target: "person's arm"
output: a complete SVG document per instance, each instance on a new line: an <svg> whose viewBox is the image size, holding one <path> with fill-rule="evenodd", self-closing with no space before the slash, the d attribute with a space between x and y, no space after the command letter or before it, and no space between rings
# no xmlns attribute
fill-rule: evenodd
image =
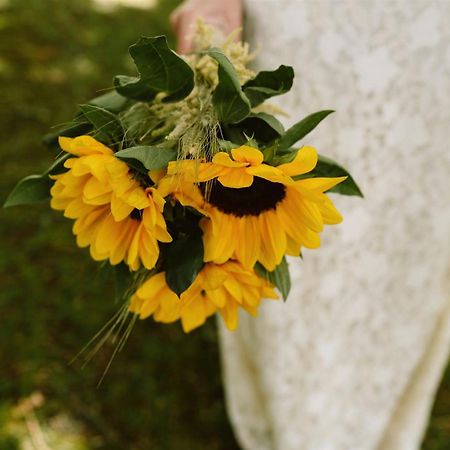
<svg viewBox="0 0 450 450"><path fill-rule="evenodd" d="M171 15L170 19L172 27L178 40L178 44L177 49L179 53L186 53L192 50L192 31L197 19L202 18L207 24L211 24L227 35L236 29L242 26L243 18L243 9L242 0L185 0Z"/></svg>

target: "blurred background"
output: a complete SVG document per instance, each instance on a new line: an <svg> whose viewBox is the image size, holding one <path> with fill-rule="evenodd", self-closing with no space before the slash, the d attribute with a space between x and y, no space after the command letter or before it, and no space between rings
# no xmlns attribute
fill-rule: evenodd
<svg viewBox="0 0 450 450"><path fill-rule="evenodd" d="M83 369L80 362L68 363L120 307L114 300L114 285L111 273L93 262L86 251L77 249L71 230L71 222L43 205L1 210L0 299L0 450L31 449L42 450L133 449L238 450L225 412L215 322L211 319L206 325L186 336L178 325L159 325L149 320L137 323L123 351L117 355L102 384L96 387L116 345L109 340ZM114 74L134 72L126 49L142 35L167 34L172 44L168 21L169 14L178 4L179 0L0 0L0 115L1 157L0 198L2 203L17 181L28 174L43 172L56 156L40 140L54 126L70 120L75 112L77 103L83 103L110 86ZM450 439L450 370L447 371L436 400L429 428L423 446L424 450L447 450Z"/></svg>

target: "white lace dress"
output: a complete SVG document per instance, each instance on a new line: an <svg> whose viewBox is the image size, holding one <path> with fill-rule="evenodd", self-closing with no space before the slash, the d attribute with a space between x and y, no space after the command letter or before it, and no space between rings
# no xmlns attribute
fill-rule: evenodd
<svg viewBox="0 0 450 450"><path fill-rule="evenodd" d="M348 167L365 193L365 198L332 196L345 222L324 231L320 250L304 251L304 260L290 260L294 288L287 303L266 301L256 320L242 313L238 330L233 333L220 329L227 403L231 420L243 450L413 450L419 447L439 380L446 363L450 344L450 298L449 294L450 232L450 0L400 0L394 1L372 0L252 0L247 2L246 38L262 47L258 62L259 68L272 69L283 63L295 65L296 79L293 91L277 101L297 118L322 109L338 110L304 140Z"/></svg>

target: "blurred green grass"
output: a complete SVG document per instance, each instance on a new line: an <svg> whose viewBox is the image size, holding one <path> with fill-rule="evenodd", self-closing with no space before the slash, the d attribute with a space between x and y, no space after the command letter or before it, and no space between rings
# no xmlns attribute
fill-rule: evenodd
<svg viewBox="0 0 450 450"><path fill-rule="evenodd" d="M118 355L100 388L95 388L115 346L109 341L84 369L67 363L120 307L114 302L113 281L109 273L90 260L87 252L78 249L72 236L70 222L44 205L1 211L0 306L0 450L15 450L19 444L10 427L12 407L38 390L45 396L45 403L36 410L41 423L51 423L51 419L65 413L78 423L88 445L80 448L112 450L137 449L238 450L225 414L215 327L214 321L185 337L178 325L168 326L147 321L137 324L123 352ZM40 143L40 137L54 125L68 121L76 111L74 106L102 92L116 73L129 73L132 69L127 54L127 47L141 35L168 34L168 15L179 0L161 0L156 8L146 11L122 7L112 12L100 12L87 0L11 0L4 5L0 17L0 79L2 90L0 109L1 157L0 197L3 201L18 179L44 170L56 155ZM448 450L450 439L450 371L440 389L423 450Z"/></svg>

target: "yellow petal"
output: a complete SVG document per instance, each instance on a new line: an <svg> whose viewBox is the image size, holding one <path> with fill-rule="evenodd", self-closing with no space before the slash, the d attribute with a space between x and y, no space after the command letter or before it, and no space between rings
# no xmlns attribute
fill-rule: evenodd
<svg viewBox="0 0 450 450"><path fill-rule="evenodd" d="M224 285L225 288L235 301L239 302L240 304L242 301L242 292L240 284L232 277L230 276L225 280Z"/></svg>
<svg viewBox="0 0 450 450"><path fill-rule="evenodd" d="M265 238L267 244L271 243L270 244L275 262L277 266L281 261L285 252L287 243L286 239L286 235L281 223L275 211L273 210L269 210L262 214L261 218L264 223L265 221L265 231L266 229Z"/></svg>
<svg viewBox="0 0 450 450"><path fill-rule="evenodd" d="M90 253L91 256L94 261L100 261L104 260L108 258L108 254L97 252L93 246L92 245L89 249Z"/></svg>
<svg viewBox="0 0 450 450"><path fill-rule="evenodd" d="M150 192L151 197L153 201L157 207L160 212L162 212L164 208L165 202L164 198L161 195L155 188L149 188L146 193Z"/></svg>
<svg viewBox="0 0 450 450"><path fill-rule="evenodd" d="M172 315L179 314L180 309L181 305L181 301L178 295L176 294L167 286L164 292L164 299L161 303L161 309L167 313L168 315Z"/></svg>
<svg viewBox="0 0 450 450"><path fill-rule="evenodd" d="M300 243L296 241L288 235L287 236L287 241L286 254L296 257L300 255L301 251L301 247Z"/></svg>
<svg viewBox="0 0 450 450"><path fill-rule="evenodd" d="M323 221L317 204L304 197L295 189L289 189L284 200L287 210L290 210L295 220L300 221L310 228L312 230L316 232L322 231L323 227Z"/></svg>
<svg viewBox="0 0 450 450"><path fill-rule="evenodd" d="M228 330L233 331L237 328L238 324L238 312L237 303L232 301L226 303L224 308L220 309L220 312L223 319Z"/></svg>
<svg viewBox="0 0 450 450"><path fill-rule="evenodd" d="M318 205L324 222L326 224L337 224L342 222L343 218L339 212L335 207L331 201L331 200L326 197L325 201Z"/></svg>
<svg viewBox="0 0 450 450"><path fill-rule="evenodd" d="M143 299L142 299L136 295L133 295L130 300L130 303L128 309L131 312L135 314L139 314L140 312L141 306L142 308Z"/></svg>
<svg viewBox="0 0 450 450"><path fill-rule="evenodd" d="M245 311L254 317L257 317L258 312L258 308L259 307L248 304L243 304L242 307Z"/></svg>
<svg viewBox="0 0 450 450"><path fill-rule="evenodd" d="M85 215L84 215L74 222L73 228L73 233L76 235L82 232L91 227L96 223L102 221L105 216L109 213L107 206L98 208L96 207L91 207L91 211Z"/></svg>
<svg viewBox="0 0 450 450"><path fill-rule="evenodd" d="M159 182L167 173L167 169L160 169L158 170L152 170L148 172L148 175L149 177L155 184Z"/></svg>
<svg viewBox="0 0 450 450"><path fill-rule="evenodd" d="M170 177L170 175L181 175L185 176L190 179L198 174L199 166L199 162L195 160L178 160L176 161L169 161L167 168L167 173Z"/></svg>
<svg viewBox="0 0 450 450"><path fill-rule="evenodd" d="M250 174L267 180L273 182L280 183L285 185L289 185L295 182L288 176L287 176L281 171L278 168L270 166L266 164L260 164L262 165L247 168L246 172Z"/></svg>
<svg viewBox="0 0 450 450"><path fill-rule="evenodd" d="M195 179L197 182L197 180L202 182L204 181L208 181L219 176L223 171L225 169L221 165L217 165L213 163L202 163L199 167L198 172Z"/></svg>
<svg viewBox="0 0 450 450"><path fill-rule="evenodd" d="M159 254L159 248L156 239L144 228L142 228L141 236L141 240L140 244L139 253L140 258L145 268L149 270L153 269L155 267Z"/></svg>
<svg viewBox="0 0 450 450"><path fill-rule="evenodd" d="M251 186L253 182L253 176L247 173L245 169L236 169L232 169L221 175L217 179L223 186L231 188L242 188ZM237 192L236 195L240 195Z"/></svg>
<svg viewBox="0 0 450 450"><path fill-rule="evenodd" d="M59 137L58 141L61 148L65 151L72 154L79 156L88 155L96 153L107 154L112 155L113 151L96 140L90 136L85 135L74 138Z"/></svg>
<svg viewBox="0 0 450 450"><path fill-rule="evenodd" d="M136 230L129 247L125 261L132 270L137 270L139 267L139 247L141 234L143 230L142 224L140 223Z"/></svg>
<svg viewBox="0 0 450 450"><path fill-rule="evenodd" d="M160 296L155 295L149 298L143 299L143 302L139 313L140 317L138 317L142 320L147 318L153 314L156 311L160 304L161 299Z"/></svg>
<svg viewBox="0 0 450 450"><path fill-rule="evenodd" d="M122 232L115 246L111 251L109 258L110 264L115 265L123 261L130 245L136 230L139 225L137 221L132 220L128 220L121 223Z"/></svg>
<svg viewBox="0 0 450 450"><path fill-rule="evenodd" d="M345 175L344 177L328 178L324 178L320 177L316 178L311 178L298 181L295 183L309 190L317 191L322 193L328 190L347 179Z"/></svg>
<svg viewBox="0 0 450 450"><path fill-rule="evenodd" d="M220 264L226 262L232 255L234 253L235 245L239 245L236 241L238 237L237 234L238 229L236 225L236 221L234 217L223 214L217 211L214 211L215 216L214 220L210 221L206 219L200 220L200 225L204 233L203 236L204 248L205 246L204 258L205 262L209 261L213 261Z"/></svg>
<svg viewBox="0 0 450 450"><path fill-rule="evenodd" d="M164 291L164 295L160 303L159 309L155 312L154 316L154 320L158 322L166 323L170 323L175 321L180 318L180 314L181 302L179 297L174 293L168 289Z"/></svg>
<svg viewBox="0 0 450 450"><path fill-rule="evenodd" d="M90 205L86 205L81 198L76 198L70 202L65 209L64 216L68 218L75 219L90 213L92 209Z"/></svg>
<svg viewBox="0 0 450 450"><path fill-rule="evenodd" d="M314 249L320 247L320 238L318 234L312 231L312 230L300 223L298 224L299 232L301 233L302 237L302 246L312 249Z"/></svg>
<svg viewBox="0 0 450 450"><path fill-rule="evenodd" d="M197 296L188 306L183 306L181 312L181 318L183 331L187 333L205 323L207 317L207 313L203 304L204 300L201 296Z"/></svg>
<svg viewBox="0 0 450 450"><path fill-rule="evenodd" d="M286 201L279 204L276 210L278 217L283 228L286 232L295 242L300 243L301 241L301 235L299 230L297 226L300 215L300 210L293 210L291 205L288 205Z"/></svg>
<svg viewBox="0 0 450 450"><path fill-rule="evenodd" d="M260 289L257 287L250 286L246 286L243 290L243 299L242 306L244 305L257 306L259 305L261 296L260 295Z"/></svg>
<svg viewBox="0 0 450 450"><path fill-rule="evenodd" d="M253 268L258 257L260 244L260 235L261 233L258 224L258 220L256 216L247 216L249 217L244 217L237 220L239 225L239 235L241 239L241 245L236 246L235 251L236 258L241 262L244 267L249 268Z"/></svg>
<svg viewBox="0 0 450 450"><path fill-rule="evenodd" d="M203 289L208 290L214 290L220 288L223 284L228 276L227 272L219 266L215 264L205 264L200 274L201 276L201 282Z"/></svg>
<svg viewBox="0 0 450 450"><path fill-rule="evenodd" d="M111 212L114 220L118 222L123 220L130 215L134 208L125 202L114 193L112 193L111 198Z"/></svg>
<svg viewBox="0 0 450 450"><path fill-rule="evenodd" d="M262 296L267 299L271 299L278 300L279 298L278 294L275 292L274 288L269 285L270 284L265 284L262 290Z"/></svg>
<svg viewBox="0 0 450 450"><path fill-rule="evenodd" d="M207 291L207 295L210 299L216 306L216 307L220 308L224 307L227 301L228 295L226 291L222 288L218 288L216 289Z"/></svg>
<svg viewBox="0 0 450 450"><path fill-rule="evenodd" d="M150 202L148 197L143 188L139 186L135 186L122 195L122 199L132 206L137 209L143 209L149 206Z"/></svg>
<svg viewBox="0 0 450 450"><path fill-rule="evenodd" d="M139 297L144 298L148 298L155 295L159 293L159 291L167 287L165 276L165 272L160 272L148 278L137 290L136 293Z"/></svg>
<svg viewBox="0 0 450 450"><path fill-rule="evenodd" d="M317 163L318 158L316 150L312 147L306 146L299 149L296 156L292 162L279 165L278 167L281 171L287 175L291 176L300 175L309 172L314 169Z"/></svg>
<svg viewBox="0 0 450 450"><path fill-rule="evenodd" d="M249 146L243 145L243 146L231 150L232 157L236 161L248 163L252 166L256 166L262 164L264 157L263 153L257 149Z"/></svg>
<svg viewBox="0 0 450 450"><path fill-rule="evenodd" d="M97 205L95 199L100 198L108 198L104 195L111 193L111 188L107 185L105 185L95 178L91 177L84 186L83 192L83 196L86 201L92 201Z"/></svg>
<svg viewBox="0 0 450 450"><path fill-rule="evenodd" d="M243 162L233 161L228 154L229 153L224 152L220 152L216 154L215 154L212 161L213 163L218 165L223 166L230 168L234 168L245 167L249 165L245 162Z"/></svg>
<svg viewBox="0 0 450 450"><path fill-rule="evenodd" d="M120 240L122 230L122 226L116 222L111 215L107 215L104 219L99 229L94 242L95 250L100 253L104 253L109 255L116 246Z"/></svg>

